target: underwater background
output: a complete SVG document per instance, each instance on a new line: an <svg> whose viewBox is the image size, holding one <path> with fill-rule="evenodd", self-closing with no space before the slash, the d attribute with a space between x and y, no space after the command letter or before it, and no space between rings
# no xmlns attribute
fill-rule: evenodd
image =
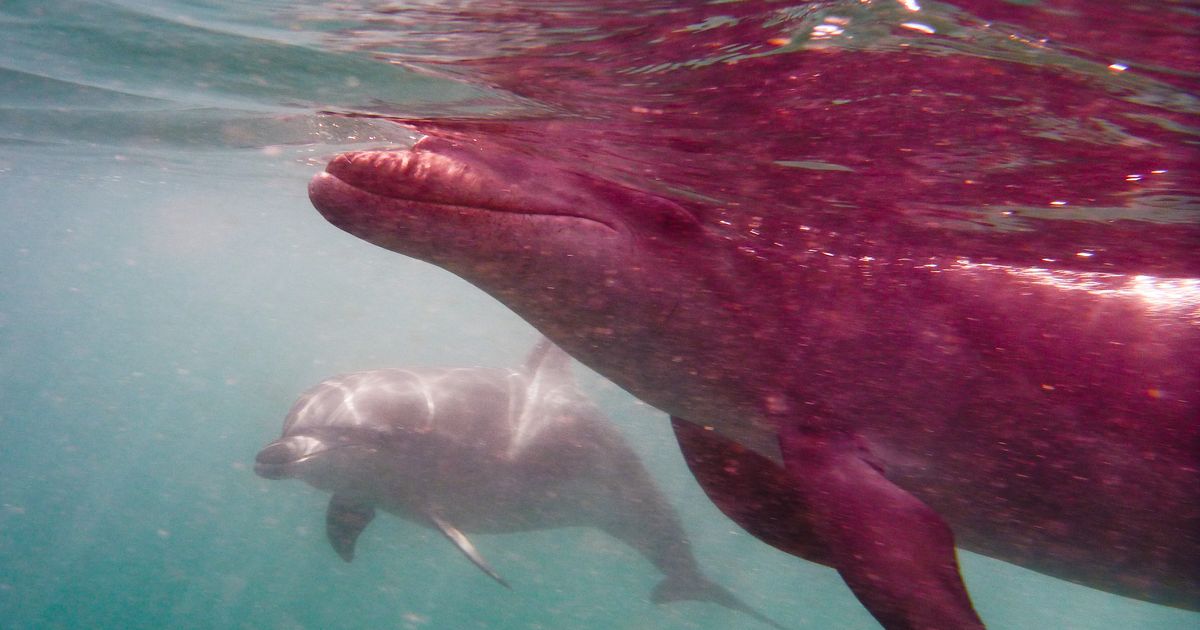
<svg viewBox="0 0 1200 630"><path fill-rule="evenodd" d="M6 1L0 4L0 544L0 628L539 628L764 628L713 603L650 604L649 593L661 577L638 553L594 529L564 529L472 538L514 589L500 588L459 555L438 533L387 515L377 519L362 537L354 564L342 563L323 537L326 495L300 483L260 480L252 471L255 451L278 435L285 414L299 392L329 375L358 369L426 365L517 366L539 335L487 295L440 269L365 244L327 224L308 203L305 183L338 151L412 142L410 132L384 122L327 115L381 104L410 116L508 112L532 106L509 94L421 72L330 42L329 32L351 33L362 16L349 2L118 1ZM665 416L576 365L582 384L621 430L680 512L704 572L766 614L792 628L878 628L833 571L778 552L739 530L709 503L684 466ZM992 629L1188 628L1200 625L1199 615L1102 593L961 551L962 569L977 608ZM389 11L414 15L395 53L430 59L451 57L447 41L484 49L496 43L454 21L456 2L386 2Z"/></svg>

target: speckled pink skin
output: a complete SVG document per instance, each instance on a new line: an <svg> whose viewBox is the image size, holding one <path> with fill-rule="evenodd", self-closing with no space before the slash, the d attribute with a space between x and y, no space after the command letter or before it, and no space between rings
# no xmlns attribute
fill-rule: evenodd
<svg viewBox="0 0 1200 630"><path fill-rule="evenodd" d="M869 260L815 229L781 225L771 233L780 246L751 250L708 229L677 203L541 163L443 141L427 140L414 151L339 156L310 186L312 201L333 224L378 245L441 265L496 296L571 353L645 401L789 465L795 491L821 509L815 534L834 555L877 540L912 542L900 566L887 569L909 584L946 582L949 525L963 547L1110 591L1178 606L1196 607L1200 478L1196 468L1200 287L1195 279L1085 274L989 263L937 251L897 258L880 242ZM931 577L916 576L910 558L925 553L941 556ZM432 165L421 173L390 170L399 160ZM940 616L966 608L965 595L952 594ZM868 487L882 495L861 505L849 499ZM893 628L886 611L896 606L885 602L872 610ZM848 478L806 487L812 479L845 474ZM857 585L861 598L876 586ZM953 592L953 585L920 587ZM912 515L910 528L895 513Z"/></svg>
<svg viewBox="0 0 1200 630"><path fill-rule="evenodd" d="M674 418L689 463L715 503L752 533L787 551L834 567L886 628L982 628L957 572L953 544L1109 592L1200 610L1200 229L1182 200L1159 216L1137 217L1132 200L1147 194L1196 195L1195 150L1164 119L1182 124L1189 117L1114 95L1114 89L1072 72L963 56L805 52L641 77L604 64L603 41L576 46L600 61L573 66L564 51L478 63L480 76L520 94L592 111L590 120L407 122L430 136L411 150L340 155L310 185L311 200L331 223L377 245L445 267L501 300L575 357ZM1128 137L1073 136L1069 125L1120 120ZM1087 216L1088 208L1119 208L1124 215L1107 221ZM660 37L685 38L677 26L654 24ZM1051 122L1067 138L1042 134Z"/></svg>

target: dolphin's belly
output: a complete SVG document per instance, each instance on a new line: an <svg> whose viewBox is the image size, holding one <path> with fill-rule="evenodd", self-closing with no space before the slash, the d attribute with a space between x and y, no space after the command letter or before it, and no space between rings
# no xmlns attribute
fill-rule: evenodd
<svg viewBox="0 0 1200 630"><path fill-rule="evenodd" d="M588 524L597 520L596 516L611 508L613 493L606 478L600 476L563 478L536 476L504 470L493 470L485 477L464 478L448 475L436 479L414 480L410 478L395 482L407 484L421 483L427 489L422 501L444 519L466 533L508 533ZM405 493L379 497L379 507L399 517L430 527L435 526L425 515L425 507L414 504L411 495Z"/></svg>
<svg viewBox="0 0 1200 630"><path fill-rule="evenodd" d="M1200 574L1200 431L1200 330L1194 322L1195 303L1177 304L1174 311L1123 288L1127 280L1115 277L1099 290L1027 281L1011 272L991 271L950 276L948 301L926 308L953 324L931 329L949 339L921 352L939 360L896 363L893 374L908 374L908 378L893 378L891 404L877 397L871 405L882 415L864 413L860 431L885 466L888 477L932 506L953 528L960 546L1053 575L1151 601L1196 609L1200 604Z"/></svg>
<svg viewBox="0 0 1200 630"><path fill-rule="evenodd" d="M1039 436L1039 430L1029 426L1025 432L976 432L972 441L954 439L967 436L966 432L945 436L945 444L930 447L921 459L909 452L904 463L889 462L888 477L929 505L951 526L961 547L1049 574L1138 598L1195 609L1200 603L1200 535L1200 484L1193 455L1171 447L1145 451L1146 442L1134 439L1121 441L1116 434L1099 431L1090 435Z"/></svg>
<svg viewBox="0 0 1200 630"><path fill-rule="evenodd" d="M797 350L790 355L766 352L760 345L720 343L727 331L687 332L696 345L656 347L653 341L634 340L624 344L582 344L569 350L643 400L679 417L712 429L780 463L775 429L780 422L805 422L809 407L838 420L831 428L857 435L890 479L931 506L950 524L962 546L1050 574L1153 601L1195 608L1200 590L1194 566L1200 566L1200 432L1195 395L1200 389L1200 331L1186 312L1165 310L1132 293L1121 293L1119 276L1102 292L1058 285L1004 271L965 269L930 280L906 281L903 297L864 292L827 300L787 328ZM641 343L642 357L627 354ZM709 377L711 365L726 373Z"/></svg>

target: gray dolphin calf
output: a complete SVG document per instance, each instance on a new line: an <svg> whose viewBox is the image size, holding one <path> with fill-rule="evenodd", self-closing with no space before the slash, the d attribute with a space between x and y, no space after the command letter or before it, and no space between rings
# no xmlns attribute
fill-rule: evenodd
<svg viewBox="0 0 1200 630"><path fill-rule="evenodd" d="M570 526L594 526L625 542L651 561L666 577L653 591L652 601L698 600L714 602L779 627L700 573L679 518L639 460L615 429L577 386L570 372L569 356L545 339L533 349L522 369L461 368L423 369L379 369L335 376L304 392L286 417L282 437L266 446L256 456L255 473L269 479L297 478L332 494L326 517L327 536L333 548L347 563L353 560L357 538L374 517L377 508L440 531L480 569L507 588L508 584L487 562L465 533L500 533Z"/></svg>

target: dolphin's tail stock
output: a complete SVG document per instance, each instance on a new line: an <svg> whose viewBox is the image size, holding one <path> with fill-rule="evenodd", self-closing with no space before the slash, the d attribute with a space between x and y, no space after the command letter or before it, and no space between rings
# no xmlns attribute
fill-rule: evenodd
<svg viewBox="0 0 1200 630"><path fill-rule="evenodd" d="M677 576L666 578L655 587L650 598L656 604L678 601L705 601L718 604L728 609L742 613L779 630L786 630L782 625L754 609L724 587L700 576L690 579Z"/></svg>

